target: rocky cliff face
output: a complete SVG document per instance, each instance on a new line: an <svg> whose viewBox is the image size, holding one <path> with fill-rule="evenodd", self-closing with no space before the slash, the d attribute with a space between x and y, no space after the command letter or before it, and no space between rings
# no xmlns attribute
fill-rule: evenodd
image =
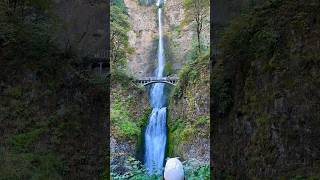
<svg viewBox="0 0 320 180"><path fill-rule="evenodd" d="M0 150L0 179L101 179L106 163L107 119L109 115L107 98L108 92L108 78L101 78L103 83L96 84L95 79L84 73L85 69L80 65L81 59L76 58L79 54L73 51L61 51L65 46L56 47L58 30L65 32L56 26L57 20L50 12L57 12L58 10L47 5L48 1L15 1L15 3L1 1L0 16L1 25L0 32L0 73L1 85L0 92L1 96L0 107L0 137L1 141ZM66 8L73 7L72 3L79 3L79 1L72 1L64 2L55 2ZM78 17L72 17L74 21L81 21L81 14L86 18L86 8L82 13L78 12ZM66 10L64 13L68 14L73 13ZM64 15L60 14L63 21ZM74 23L66 21L70 25ZM105 25L104 21L99 25ZM70 17L66 15L66 20ZM78 29L73 29L74 33ZM74 45L78 44L73 41Z"/></svg>
<svg viewBox="0 0 320 180"><path fill-rule="evenodd" d="M168 37L171 59L169 59L175 73L179 73L180 81L173 91L174 95L171 100L168 108L169 112L168 126L169 130L169 146L167 155L171 157L178 156L185 160L196 159L202 164L208 164L210 159L209 126L209 68L208 64L209 60L209 56L200 57L190 64L187 60L190 53L194 48L193 44L193 40L195 37L195 30L192 24L184 24L183 21L186 15L183 9L183 0L174 0L172 1L167 1L165 7L166 20L167 24L166 30ZM202 34L205 46L209 46L210 39L209 16L204 25Z"/></svg>
<svg viewBox="0 0 320 180"><path fill-rule="evenodd" d="M154 41L158 35L157 22L157 12L155 6L148 6L140 5L138 1L134 0L125 0L124 2L128 9L128 13L131 24L132 29L129 33L129 41L131 46L134 50L134 52L129 58L128 66L128 70L129 74L135 77L141 77L150 76L155 65L153 65L156 61L156 55L157 41Z"/></svg>
<svg viewBox="0 0 320 180"><path fill-rule="evenodd" d="M130 44L135 50L133 54L129 57L128 68L128 72L135 77L150 76L155 67L157 48L158 29L157 20L157 9L154 3L148 6L139 4L138 1L125 0L125 3L128 9L128 12L131 23L132 29L129 33L129 40ZM164 29L165 41L166 61L171 64L173 73L177 73L177 70L181 69L186 62L186 56L188 52L192 47L192 38L194 34L191 25L181 25L182 22L185 15L182 5L182 0L165 1L164 12ZM209 23L205 23L204 31L203 35L207 46L209 45Z"/></svg>
<svg viewBox="0 0 320 180"><path fill-rule="evenodd" d="M188 25L184 26L181 24L185 16L182 4L182 0L174 0L172 1L166 1L165 8L165 14L166 26L167 24L165 31L168 38L168 42L167 45L170 50L171 57L167 60L171 63L174 70L178 70L182 68L182 66L186 63L186 59L185 57L188 52L192 47L192 37L194 33Z"/></svg>
<svg viewBox="0 0 320 180"><path fill-rule="evenodd" d="M127 171L126 167L123 165L128 158L131 157L141 160L142 156L143 148L142 139L143 141L143 129L147 123L149 114L151 109L149 107L148 96L145 90L137 87L125 76L121 78L113 76L112 80L111 93L111 127L110 148L111 161L112 171L121 174Z"/></svg>
<svg viewBox="0 0 320 180"><path fill-rule="evenodd" d="M281 178L288 179L297 177L308 178L319 178L319 169L320 165L317 159L319 155L319 108L319 61L319 13L317 13L320 3L315 1L303 2L285 0L269 2L260 8L255 9L252 13L237 19L237 21L232 23L221 40L220 53L213 70L212 94L213 100L214 126L214 162L215 170L217 177L232 177L237 179L260 178Z"/></svg>
<svg viewBox="0 0 320 180"><path fill-rule="evenodd" d="M187 24L183 23L184 17L188 15L184 13L183 4L183 0L172 0L170 1L166 1L165 6L166 33L168 37L168 43L167 45L170 50L169 54L170 54L168 61L171 63L174 71L176 74L187 62L187 56L190 51L193 47L193 38L195 38L196 34L192 24ZM205 46L209 46L210 40L210 35L209 16L203 24L203 33L202 31L203 42Z"/></svg>
<svg viewBox="0 0 320 180"><path fill-rule="evenodd" d="M108 22L107 13L107 8L108 4L102 0L86 0L68 1L54 0L53 5L53 13L57 15L60 20L61 30L57 35L58 42L61 49L66 50L72 49L72 50L77 52L80 57L97 53L101 54L105 54L107 51L108 36L107 27Z"/></svg>
<svg viewBox="0 0 320 180"><path fill-rule="evenodd" d="M231 0L227 1L223 0L217 0L213 2L213 6L212 13L214 18L211 21L213 24L214 29L213 30L211 36L213 36L213 40L212 44L216 49L218 44L218 40L221 36L221 32L222 34L224 29L230 22L233 18L240 16L240 14L262 4L265 1L259 0Z"/></svg>
<svg viewBox="0 0 320 180"><path fill-rule="evenodd" d="M195 159L199 161L203 164L208 164L210 157L209 129L210 125L209 116L209 85L208 87L209 79L209 55L206 55L197 59L197 60L183 68L181 78L179 84L175 87L172 98L169 105L169 117L168 121L169 135L169 143L168 156L175 157L173 156L178 156L185 160Z"/></svg>

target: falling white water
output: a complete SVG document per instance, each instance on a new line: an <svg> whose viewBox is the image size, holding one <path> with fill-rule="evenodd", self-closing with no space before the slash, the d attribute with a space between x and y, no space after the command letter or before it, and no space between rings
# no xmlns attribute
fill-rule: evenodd
<svg viewBox="0 0 320 180"><path fill-rule="evenodd" d="M151 114L149 118L149 122L146 129L145 134L145 155L144 159L145 161L145 165L149 173L161 174L164 161L166 143L167 139L166 118L167 109L165 106L164 83L156 83L152 88L150 93L150 97L151 105L153 109ZM163 38L162 25L162 0L157 0L158 11L159 33L158 53L157 56L158 64L155 75L158 77L163 77L164 65L164 60L165 62L164 55Z"/></svg>
<svg viewBox="0 0 320 180"><path fill-rule="evenodd" d="M146 130L145 135L146 148L145 157L145 165L149 173L153 173L160 174L162 173L161 169L163 166L164 158L165 154L166 138L167 140L166 129L166 107L162 107L164 108L155 108L153 109L149 119L149 123Z"/></svg>
<svg viewBox="0 0 320 180"><path fill-rule="evenodd" d="M161 77L163 76L164 64L164 57L163 40L162 23L162 8L159 8L158 10L158 14L159 30L159 35L158 52L157 56L158 58L158 68L157 77Z"/></svg>

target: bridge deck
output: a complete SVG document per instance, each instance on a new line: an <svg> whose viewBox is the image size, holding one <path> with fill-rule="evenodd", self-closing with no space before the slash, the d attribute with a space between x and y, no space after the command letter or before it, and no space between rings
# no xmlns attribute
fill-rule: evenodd
<svg viewBox="0 0 320 180"><path fill-rule="evenodd" d="M136 80L142 81L140 80L150 81L156 81L171 80L178 80L178 78L176 77L159 77L161 78L157 77L143 77Z"/></svg>
<svg viewBox="0 0 320 180"><path fill-rule="evenodd" d="M141 78L135 80L136 83L144 85L144 86L155 83L166 83L171 85L175 85L178 80L178 78L176 77L159 77L161 78L157 77L145 77Z"/></svg>

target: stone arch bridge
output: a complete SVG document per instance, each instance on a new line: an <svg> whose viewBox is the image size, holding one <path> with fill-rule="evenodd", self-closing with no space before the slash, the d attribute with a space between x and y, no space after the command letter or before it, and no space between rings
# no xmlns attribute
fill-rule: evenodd
<svg viewBox="0 0 320 180"><path fill-rule="evenodd" d="M176 85L176 83L178 80L178 78L176 77L144 77L136 79L135 78L134 82L141 85L145 86L150 85L156 83L165 83L171 85Z"/></svg>

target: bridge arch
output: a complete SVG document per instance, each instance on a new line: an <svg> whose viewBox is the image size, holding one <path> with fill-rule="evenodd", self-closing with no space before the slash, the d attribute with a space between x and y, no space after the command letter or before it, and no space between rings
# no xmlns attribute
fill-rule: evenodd
<svg viewBox="0 0 320 180"><path fill-rule="evenodd" d="M143 78L134 80L135 83L140 84L144 86L146 86L156 83L163 83L168 84L174 86L175 86L175 85L178 80L178 78L176 77L160 77L162 78L154 77L145 77Z"/></svg>
<svg viewBox="0 0 320 180"><path fill-rule="evenodd" d="M163 83L168 84L174 86L175 86L175 84L169 81L149 81L151 82L144 83L143 86L147 86L155 83Z"/></svg>

